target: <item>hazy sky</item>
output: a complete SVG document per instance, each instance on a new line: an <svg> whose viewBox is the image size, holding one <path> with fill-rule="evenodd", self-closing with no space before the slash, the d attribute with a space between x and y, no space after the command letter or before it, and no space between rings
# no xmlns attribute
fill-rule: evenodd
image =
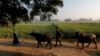
<svg viewBox="0 0 100 56"><path fill-rule="evenodd" d="M63 20L67 18L72 18L73 20L81 18L88 18L86 19L91 18L94 20L98 20L96 19L100 18L100 0L64 0L64 7L60 8L58 13L55 17L54 15L53 18L58 19L62 20L61 19Z"/></svg>

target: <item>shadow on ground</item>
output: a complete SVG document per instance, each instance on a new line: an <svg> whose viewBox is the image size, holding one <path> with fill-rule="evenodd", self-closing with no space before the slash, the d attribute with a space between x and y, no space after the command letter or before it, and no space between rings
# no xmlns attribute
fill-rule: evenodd
<svg viewBox="0 0 100 56"><path fill-rule="evenodd" d="M16 46L29 47L36 47L37 45L37 43L31 42L22 42L21 40L19 45L13 45L11 40L7 40L5 41L0 41L0 45L9 46Z"/></svg>
<svg viewBox="0 0 100 56"><path fill-rule="evenodd" d="M91 51L87 51L85 52L91 56L100 56L100 50L89 50Z"/></svg>
<svg viewBox="0 0 100 56"><path fill-rule="evenodd" d="M37 43L34 39L33 42L31 39L31 42L24 41L20 41L20 45L16 45L18 46L23 47L33 47L37 48ZM12 44L12 40L7 40L5 41L0 41L0 45L9 46L15 46ZM75 46L65 45L61 46L63 47L59 46L59 43L57 47L53 47L55 46L55 43L53 43L52 46L52 48L77 48ZM47 42L44 43L42 42L43 47L45 47L46 43ZM48 47L49 47L49 46L48 45Z"/></svg>
<svg viewBox="0 0 100 56"><path fill-rule="evenodd" d="M8 51L0 50L0 56L58 56L53 54L53 53L41 54L27 54L18 52L14 52Z"/></svg>
<svg viewBox="0 0 100 56"><path fill-rule="evenodd" d="M30 54L26 54L17 52L13 52L0 50L0 56L34 56Z"/></svg>

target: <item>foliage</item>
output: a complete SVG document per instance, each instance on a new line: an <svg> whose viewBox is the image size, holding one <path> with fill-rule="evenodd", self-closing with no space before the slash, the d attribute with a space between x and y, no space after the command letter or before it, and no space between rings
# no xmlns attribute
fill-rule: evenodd
<svg viewBox="0 0 100 56"><path fill-rule="evenodd" d="M3 21L7 21L8 23L8 21L12 23L14 27L17 22L17 18L20 17L24 19L23 17L26 16L27 12L28 14L26 7L25 9L22 5L21 7L21 2L20 4L19 0L0 0L0 20Z"/></svg>
<svg viewBox="0 0 100 56"><path fill-rule="evenodd" d="M58 7L63 7L63 0L34 0L34 4L32 5L34 9L32 9L31 15L40 15L41 16L42 14L42 18L40 20L44 21L46 19L50 20L51 15L53 14L57 14L58 10ZM30 17L33 18L35 16Z"/></svg>
<svg viewBox="0 0 100 56"><path fill-rule="evenodd" d="M58 7L62 7L63 5L63 1L61 0L0 0L0 21L7 21L8 23L8 21L13 24L14 27L15 25L18 21L18 18L21 19L26 22L26 21L30 21L28 13L29 13L29 10L31 14L30 15L30 16L32 20L35 15L40 15L42 13L46 13L44 14L50 13L57 14L58 10ZM49 17L49 14L48 15Z"/></svg>

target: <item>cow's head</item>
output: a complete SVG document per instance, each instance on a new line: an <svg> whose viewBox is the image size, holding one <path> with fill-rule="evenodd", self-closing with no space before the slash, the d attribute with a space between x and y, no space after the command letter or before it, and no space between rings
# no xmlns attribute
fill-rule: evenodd
<svg viewBox="0 0 100 56"><path fill-rule="evenodd" d="M35 32L33 30L30 34L29 32L29 35L34 36L35 34Z"/></svg>

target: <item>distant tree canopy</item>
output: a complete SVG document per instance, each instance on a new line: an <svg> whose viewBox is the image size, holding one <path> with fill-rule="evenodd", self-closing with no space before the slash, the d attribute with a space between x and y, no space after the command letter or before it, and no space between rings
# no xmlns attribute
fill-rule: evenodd
<svg viewBox="0 0 100 56"><path fill-rule="evenodd" d="M63 21L71 21L73 19L70 18L68 18Z"/></svg>
<svg viewBox="0 0 100 56"><path fill-rule="evenodd" d="M58 7L63 7L63 0L0 0L0 24L2 24L2 21L5 21L9 22L13 24L14 27L15 25L18 21L18 17L19 18L24 21L28 21L34 18L34 16L39 15L43 15L41 18L41 20L43 20L47 18L47 16L49 21L51 19L49 18L53 15L51 14L57 14L58 10ZM29 12L30 10L30 14L28 14Z"/></svg>

